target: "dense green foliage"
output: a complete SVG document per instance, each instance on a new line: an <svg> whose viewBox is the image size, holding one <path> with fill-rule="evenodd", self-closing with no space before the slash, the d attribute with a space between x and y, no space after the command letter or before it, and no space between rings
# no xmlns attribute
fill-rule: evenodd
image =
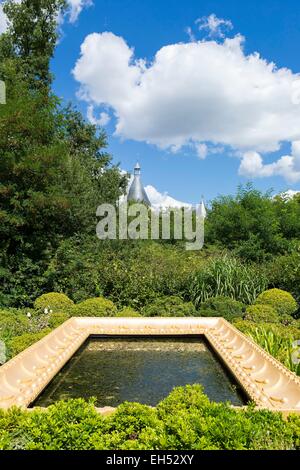
<svg viewBox="0 0 300 470"><path fill-rule="evenodd" d="M46 310L55 313L66 311L70 311L75 302L71 301L65 294L53 292L51 293L44 294L36 299L34 303L34 308L42 312Z"/></svg>
<svg viewBox="0 0 300 470"><path fill-rule="evenodd" d="M279 289L271 289L264 292L259 295L256 300L256 304L261 305L269 305L277 311L280 316L289 315L293 315L297 311L298 307L297 303L293 297L290 293Z"/></svg>
<svg viewBox="0 0 300 470"><path fill-rule="evenodd" d="M112 301L100 297L96 298L89 299L78 304L74 306L71 312L72 316L79 317L85 316L94 317L107 317L116 315L117 310L115 306Z"/></svg>
<svg viewBox="0 0 300 470"><path fill-rule="evenodd" d="M198 272L192 280L190 291L191 297L196 306L198 306L212 297L220 297L218 296L228 297L247 304L251 304L261 292L265 290L267 284L267 280L262 270L255 266L244 264L236 258L225 256L220 258L210 260L205 267Z"/></svg>
<svg viewBox="0 0 300 470"><path fill-rule="evenodd" d="M142 313L144 316L155 317L155 316L162 317L176 317L195 316L196 312L195 308L192 302L184 302L181 298L174 296L167 296L158 299L152 303L143 308Z"/></svg>
<svg viewBox="0 0 300 470"><path fill-rule="evenodd" d="M248 335L269 353L298 375L300 375L300 364L294 360L297 355L297 348L295 342L299 340L300 334L300 325L292 326L284 326L279 324L269 323L264 323L258 324L254 322L246 321L239 321L234 324L238 328L244 333Z"/></svg>
<svg viewBox="0 0 300 470"><path fill-rule="evenodd" d="M285 200L280 197L273 199L270 193L263 194L249 185L240 188L235 196L222 196L212 201L212 208L208 215L206 235L209 243L217 243L234 251L235 254L247 260L260 262L270 258L275 254L284 253L291 248L292 241L300 238L300 197L289 200Z"/></svg>
<svg viewBox="0 0 300 470"><path fill-rule="evenodd" d="M59 402L45 410L37 409L29 413L14 408L7 412L0 411L0 449L55 450L145 450L229 450L234 449L273 450L290 450L299 449L300 417L291 415L286 422L281 414L268 411L256 411L250 406L245 411L232 408L229 404L217 404L212 402L204 395L201 387L196 385L177 388L155 408L135 403L125 403L119 406L114 414L103 418L94 408L93 401L87 402L81 399Z"/></svg>
<svg viewBox="0 0 300 470"><path fill-rule="evenodd" d="M38 0L16 4L10 0L3 6L10 21L8 32L0 36L0 79L6 81L7 95L7 104L0 107L0 258L1 262L0 281L2 286L0 300L3 305L28 305L42 292L45 285L44 275L62 240L73 236L78 232L93 233L96 225L96 208L102 202L116 202L125 182L118 169L112 166L110 156L105 152L106 136L101 130L97 133L95 127L86 123L81 114L69 107L63 109L51 91L52 77L48 67L57 41L57 15L65 1L59 0Z"/></svg>
<svg viewBox="0 0 300 470"><path fill-rule="evenodd" d="M276 310L270 305L258 304L260 305L256 305L248 306L246 310L245 317L246 320L251 321L258 323L279 323L279 316Z"/></svg>
<svg viewBox="0 0 300 470"><path fill-rule="evenodd" d="M10 339L7 343L8 353L8 357L12 357L18 354L41 339L52 331L50 328L46 328L36 333L25 333L19 336L14 337Z"/></svg>
<svg viewBox="0 0 300 470"><path fill-rule="evenodd" d="M130 307L124 307L124 308L117 312L116 317L141 317L141 314L135 310Z"/></svg>
<svg viewBox="0 0 300 470"><path fill-rule="evenodd" d="M202 303L199 310L199 315L207 317L222 317L227 320L231 322L235 319L242 318L244 314L246 308L244 304L233 299L232 298L219 296L220 297L213 297Z"/></svg>
<svg viewBox="0 0 300 470"><path fill-rule="evenodd" d="M52 75L49 67L57 42L57 17L66 4L64 0L23 0L19 3L6 0L4 10L10 21L8 31L0 36L0 79L6 82L7 104L0 107L0 338L5 343L9 359L42 338L72 316L117 316L121 317L156 316L221 316L231 322L294 372L300 375L300 365L295 363L294 341L300 338L299 318L300 287L300 195L289 200L256 190L250 185L239 188L236 195L217 197L207 210L205 249L198 252L187 252L183 244L172 239L168 241L99 241L95 234L97 206L103 202L115 204L125 189L127 182L106 152L107 140L104 131L88 124L77 110L62 104L52 91ZM198 386L176 389L154 409L140 404L123 403L112 416L102 418L92 404L79 400L58 403L44 411L38 410L28 413L15 409L0 413L0 448L11 449L299 449L300 419L295 417L285 422L279 414L262 411L233 409L227 404L211 403Z"/></svg>
<svg viewBox="0 0 300 470"><path fill-rule="evenodd" d="M4 339L10 337L17 336L28 330L29 326L29 321L27 317L21 313L17 311L13 310L0 310L0 339Z"/></svg>

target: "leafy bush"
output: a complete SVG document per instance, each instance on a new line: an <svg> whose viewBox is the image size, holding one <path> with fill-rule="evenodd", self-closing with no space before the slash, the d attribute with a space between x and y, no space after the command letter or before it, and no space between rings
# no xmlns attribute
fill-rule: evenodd
<svg viewBox="0 0 300 470"><path fill-rule="evenodd" d="M43 295L37 298L34 304L35 309L44 312L45 309L50 310L54 313L66 311L69 311L73 305L73 301L69 299L66 295L61 293L51 292Z"/></svg>
<svg viewBox="0 0 300 470"><path fill-rule="evenodd" d="M0 338L5 338L19 335L29 330L29 321L25 314L14 310L0 310Z"/></svg>
<svg viewBox="0 0 300 470"><path fill-rule="evenodd" d="M9 357L12 357L18 354L27 348L40 340L52 331L49 327L37 333L26 333L19 336L17 336L9 340L7 343L9 353Z"/></svg>
<svg viewBox="0 0 300 470"><path fill-rule="evenodd" d="M239 321L235 323L236 327L249 336L258 344L274 357L295 373L300 375L300 365L294 363L293 358L295 351L294 342L299 339L300 330L295 327L290 327L269 323L258 324L247 321Z"/></svg>
<svg viewBox="0 0 300 470"><path fill-rule="evenodd" d="M258 267L243 264L237 259L225 256L221 258L210 260L207 266L198 272L191 280L190 295L192 300L197 308L204 302L213 297L229 297L246 304L252 304L259 294L264 291L267 285L267 281L262 271Z"/></svg>
<svg viewBox="0 0 300 470"><path fill-rule="evenodd" d="M201 386L195 385L177 388L155 408L136 403L124 403L110 416L104 417L97 413L92 400L87 402L81 399L58 402L44 410L36 409L29 413L24 410L14 408L7 411L0 410L0 449L49 450L181 450L229 450L233 449L270 450L290 450L299 449L300 416L292 416L285 420L281 414L264 410L256 410L251 406L244 410L235 409L227 403L219 404L211 402L203 393Z"/></svg>
<svg viewBox="0 0 300 470"><path fill-rule="evenodd" d="M72 312L72 316L85 317L103 317L116 316L117 310L113 302L102 297L98 297L100 298L95 298L89 299L78 304L73 307Z"/></svg>
<svg viewBox="0 0 300 470"><path fill-rule="evenodd" d="M291 293L300 304L300 247L298 249L289 254L282 256L276 258L266 266L267 268L267 274L269 281L270 286L273 286L282 289Z"/></svg>
<svg viewBox="0 0 300 470"><path fill-rule="evenodd" d="M194 305L190 302L184 302L181 298L174 296L160 298L153 302L153 303L146 306L142 309L143 316L152 317L158 316L159 317L179 317L192 316L196 315L196 311Z"/></svg>
<svg viewBox="0 0 300 470"><path fill-rule="evenodd" d="M158 406L158 415L163 421L167 430L165 449L176 449L218 450L267 449L287 449L296 448L297 437L300 421L298 418L291 428L289 424L285 422L281 414L268 411L256 411L250 406L245 411L235 410L228 404L219 404L210 402L207 397L203 394L202 387L198 385L178 387L164 400Z"/></svg>
<svg viewBox="0 0 300 470"><path fill-rule="evenodd" d="M245 317L246 320L252 321L256 323L278 323L280 322L278 313L277 312L271 305L266 305L260 304L262 305L256 305L248 306L246 310Z"/></svg>
<svg viewBox="0 0 300 470"><path fill-rule="evenodd" d="M228 297L223 297L217 297L211 298L201 304L199 312L199 316L212 317L222 317L230 322L238 318L242 318L244 314L245 308L246 308L244 304Z"/></svg>
<svg viewBox="0 0 300 470"><path fill-rule="evenodd" d="M53 329L57 328L58 327L70 318L68 314L66 313L61 312L61 313L52 313L49 319L49 327Z"/></svg>
<svg viewBox="0 0 300 470"><path fill-rule="evenodd" d="M116 317L141 317L141 314L130 307L125 307L121 310L117 312Z"/></svg>
<svg viewBox="0 0 300 470"><path fill-rule="evenodd" d="M266 291L260 294L257 298L255 303L258 304L270 305L277 311L279 315L293 315L297 311L298 307L297 303L293 297L290 293L279 289L274 288Z"/></svg>

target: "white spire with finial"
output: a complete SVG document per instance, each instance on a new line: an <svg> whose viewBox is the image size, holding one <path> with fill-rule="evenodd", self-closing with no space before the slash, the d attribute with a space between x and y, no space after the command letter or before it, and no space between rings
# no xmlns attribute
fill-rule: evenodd
<svg viewBox="0 0 300 470"><path fill-rule="evenodd" d="M147 205L147 206L151 206L151 204L143 185L141 179L141 168L139 163L137 162L134 169L134 178L129 190L127 198L128 201L141 202Z"/></svg>

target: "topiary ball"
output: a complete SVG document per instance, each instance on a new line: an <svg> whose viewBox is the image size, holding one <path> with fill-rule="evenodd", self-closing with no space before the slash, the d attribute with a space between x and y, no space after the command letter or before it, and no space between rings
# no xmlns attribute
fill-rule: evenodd
<svg viewBox="0 0 300 470"><path fill-rule="evenodd" d="M54 313L62 312L70 310L75 303L65 295L61 293L52 292L50 293L44 294L36 299L34 303L34 308L39 311L42 312L48 311L49 314L51 310Z"/></svg>
<svg viewBox="0 0 300 470"><path fill-rule="evenodd" d="M260 294L256 299L255 304L259 304L268 305L272 306L278 313L280 315L291 315L295 314L298 309L298 305L296 301L292 295L288 292L278 289L274 288L266 291Z"/></svg>
<svg viewBox="0 0 300 470"><path fill-rule="evenodd" d="M245 320L250 321L252 321L256 323L278 323L280 322L280 318L277 312L272 306L268 305L253 305L246 308Z"/></svg>
<svg viewBox="0 0 300 470"><path fill-rule="evenodd" d="M141 314L136 311L130 307L126 307L124 308L118 312L117 311L116 317L141 317Z"/></svg>
<svg viewBox="0 0 300 470"><path fill-rule="evenodd" d="M74 306L72 310L72 316L85 317L107 317L116 316L117 312L117 308L113 302L102 297L94 298L88 299Z"/></svg>
<svg viewBox="0 0 300 470"><path fill-rule="evenodd" d="M143 316L150 317L176 317L195 316L196 312L195 308L192 302L184 302L180 297L174 296L164 296L166 297L159 298L152 303L144 307L142 311Z"/></svg>

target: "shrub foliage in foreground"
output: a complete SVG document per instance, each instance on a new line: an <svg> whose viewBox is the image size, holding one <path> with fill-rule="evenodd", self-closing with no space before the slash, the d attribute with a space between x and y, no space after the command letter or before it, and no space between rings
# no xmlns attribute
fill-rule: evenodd
<svg viewBox="0 0 300 470"><path fill-rule="evenodd" d="M274 450L299 449L300 417L294 416L285 421L280 414L267 411L255 411L251 405L245 410L234 409L228 404L218 404L209 401L199 385L177 388L155 408L135 403L124 403L110 416L104 417L97 413L92 400L88 402L81 399L59 402L51 406L45 411L38 409L29 413L15 408L8 411L0 411L0 449L53 450L107 450L140 450L144 449L155 450L205 450L214 449L218 450L243 449L270 449Z"/></svg>

